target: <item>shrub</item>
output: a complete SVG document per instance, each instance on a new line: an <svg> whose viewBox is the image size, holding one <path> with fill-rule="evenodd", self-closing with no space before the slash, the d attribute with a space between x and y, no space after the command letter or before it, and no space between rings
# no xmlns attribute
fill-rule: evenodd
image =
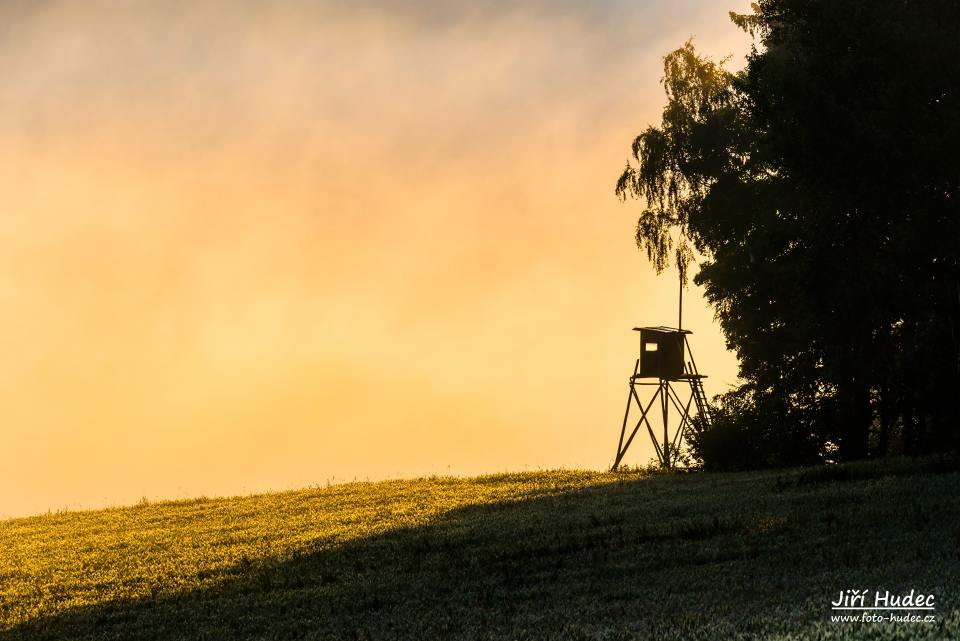
<svg viewBox="0 0 960 641"><path fill-rule="evenodd" d="M711 421L709 425L699 417L695 418L687 439L690 457L697 466L714 471L729 471L805 465L823 461L823 446L811 428L813 421L807 419L771 394L759 393L748 384L716 397L711 408Z"/></svg>

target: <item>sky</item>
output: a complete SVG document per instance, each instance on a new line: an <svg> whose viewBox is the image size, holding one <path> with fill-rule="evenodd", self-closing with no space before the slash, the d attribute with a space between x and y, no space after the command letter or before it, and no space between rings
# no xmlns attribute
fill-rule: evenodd
<svg viewBox="0 0 960 641"><path fill-rule="evenodd" d="M727 20L728 10L745 11L749 2L701 0L344 1L167 0L163 2L6 0L0 7L0 310L0 517L176 498L246 494L356 480L572 467L604 469L612 462L638 342L632 326L676 324L676 276L656 277L632 240L641 202L620 203L612 192L635 135L660 119L662 56L692 37L699 50L738 69L751 41ZM710 396L736 381L736 362L696 287L685 293L684 323ZM638 438L624 462L643 465L653 457L652 446Z"/></svg>

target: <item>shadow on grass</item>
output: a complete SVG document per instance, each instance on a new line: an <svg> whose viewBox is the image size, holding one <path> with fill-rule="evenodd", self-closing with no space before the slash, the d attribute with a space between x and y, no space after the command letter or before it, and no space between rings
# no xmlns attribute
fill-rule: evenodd
<svg viewBox="0 0 960 641"><path fill-rule="evenodd" d="M0 635L0 639L449 639L508 639L747 638L792 630L826 618L829 599L846 587L956 589L956 584L932 586L946 557L956 564L960 535L954 524L942 532L920 532L932 539L919 558L914 521L891 521L894 509L849 510L862 496L773 491L768 480L714 482L706 475L616 483L518 502L466 507L447 513L430 525L396 530L267 563L240 562L218 587L76 609L58 616L30 621ZM937 488L927 488L928 509L936 512ZM934 515L957 523L957 507ZM867 527L881 540L861 537ZM914 497L915 485L903 489ZM886 500L896 500L896 486Z"/></svg>

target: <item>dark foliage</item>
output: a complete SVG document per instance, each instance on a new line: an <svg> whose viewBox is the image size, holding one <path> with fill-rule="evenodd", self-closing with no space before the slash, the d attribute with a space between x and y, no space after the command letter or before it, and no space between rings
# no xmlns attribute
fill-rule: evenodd
<svg viewBox="0 0 960 641"><path fill-rule="evenodd" d="M750 15L732 15L735 22L760 40L744 71L734 74L697 55L689 43L665 58L665 83L668 99L661 126L648 128L633 144L635 165L628 165L616 187L618 195L640 197L647 202L636 236L659 272L669 266L672 249L691 245L706 258L695 277L714 306L729 345L739 356L744 388L722 398L714 433L694 436L694 454L727 467L791 464L816 459L852 460L875 454L927 452L957 448L959 414L953 399L960 386L960 170L956 155L960 139L960 4L945 0L911 3L900 0L763 0ZM684 274L689 259L679 251L675 259Z"/></svg>
<svg viewBox="0 0 960 641"><path fill-rule="evenodd" d="M693 458L708 471L734 471L758 468L781 467L787 465L809 465L821 461L821 447L807 421L792 417L793 411L789 404L771 395L759 394L748 384L715 398L710 429L697 419L688 433L688 444Z"/></svg>

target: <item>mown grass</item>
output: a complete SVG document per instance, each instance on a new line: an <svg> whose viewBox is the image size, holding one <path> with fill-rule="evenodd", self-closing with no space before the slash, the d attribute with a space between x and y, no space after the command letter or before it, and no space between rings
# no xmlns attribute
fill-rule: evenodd
<svg viewBox="0 0 960 641"><path fill-rule="evenodd" d="M0 522L0 639L750 639L960 639L960 478L954 461L891 461L803 471L726 474L595 473L566 471L357 484L242 498L147 504L128 508L49 515ZM830 622L829 601L847 587L936 594L936 624L839 624Z"/></svg>

